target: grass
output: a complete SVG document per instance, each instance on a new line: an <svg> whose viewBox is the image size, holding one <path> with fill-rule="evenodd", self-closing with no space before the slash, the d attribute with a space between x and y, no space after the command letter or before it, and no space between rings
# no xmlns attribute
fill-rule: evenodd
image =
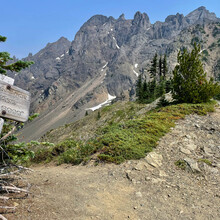
<svg viewBox="0 0 220 220"><path fill-rule="evenodd" d="M199 159L198 162L202 162L208 164L206 165L212 166L212 162L210 160L206 159Z"/></svg>
<svg viewBox="0 0 220 220"><path fill-rule="evenodd" d="M91 139L85 142L76 141L71 139L68 139L46 149L40 149L35 154L34 162L50 161L54 159L58 164L65 163L77 164L88 161L92 155L96 153L97 162L109 162L119 164L126 160L135 159L139 159L145 157L147 153L153 150L157 145L160 138L170 131L170 128L175 126L175 122L180 119L183 119L186 115L193 114L205 115L208 112L214 111L215 101L199 104L182 104L172 105L155 109L141 116L135 116L134 107L130 105L127 110L129 112L119 110L114 113L111 120L109 120L108 124L98 129L95 134L95 139ZM105 112L111 111L110 107L104 109ZM123 118L123 120L119 120L118 118ZM130 112L130 114L126 113Z"/></svg>
<svg viewBox="0 0 220 220"><path fill-rule="evenodd" d="M183 160L179 160L174 163L174 164L178 167L183 170L185 170L187 165L185 161Z"/></svg>

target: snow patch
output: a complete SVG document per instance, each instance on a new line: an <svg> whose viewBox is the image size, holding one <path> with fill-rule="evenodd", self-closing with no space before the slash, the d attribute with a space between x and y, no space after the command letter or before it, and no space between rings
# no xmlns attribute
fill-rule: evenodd
<svg viewBox="0 0 220 220"><path fill-rule="evenodd" d="M68 52L70 51L66 51L66 54L70 53Z"/></svg>
<svg viewBox="0 0 220 220"><path fill-rule="evenodd" d="M116 98L116 96L111 96L109 93L108 95L108 99L104 102L94 107L86 109L86 110L90 110L94 111L101 108L101 107L106 106L110 104L112 100Z"/></svg>
<svg viewBox="0 0 220 220"><path fill-rule="evenodd" d="M33 77L32 75L31 79L35 79L34 75Z"/></svg>
<svg viewBox="0 0 220 220"><path fill-rule="evenodd" d="M103 69L108 65L108 61L102 68Z"/></svg>
<svg viewBox="0 0 220 220"><path fill-rule="evenodd" d="M60 60L60 57L57 57L56 60Z"/></svg>
<svg viewBox="0 0 220 220"><path fill-rule="evenodd" d="M150 28L147 28L148 31Z"/></svg>
<svg viewBox="0 0 220 220"><path fill-rule="evenodd" d="M116 40L114 36L113 39L115 41L117 49L120 49L119 45L118 45Z"/></svg>
<svg viewBox="0 0 220 220"><path fill-rule="evenodd" d="M112 27L111 30L112 31L113 31Z"/></svg>
<svg viewBox="0 0 220 220"><path fill-rule="evenodd" d="M138 78L139 73L137 73L134 69L133 71Z"/></svg>
<svg viewBox="0 0 220 220"><path fill-rule="evenodd" d="M203 50L200 50L199 54L200 54L206 49L201 49Z"/></svg>
<svg viewBox="0 0 220 220"><path fill-rule="evenodd" d="M138 66L137 62L134 66L135 66L136 69Z"/></svg>
<svg viewBox="0 0 220 220"><path fill-rule="evenodd" d="M65 55L63 54L60 56L63 57Z"/></svg>

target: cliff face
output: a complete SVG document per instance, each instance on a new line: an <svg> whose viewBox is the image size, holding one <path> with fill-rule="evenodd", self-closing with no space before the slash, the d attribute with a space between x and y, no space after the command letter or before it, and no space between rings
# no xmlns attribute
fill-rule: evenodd
<svg viewBox="0 0 220 220"><path fill-rule="evenodd" d="M42 112L40 118L31 124L29 129L37 129L41 126L39 133L36 137L38 137L50 129L75 120L84 115L86 108L91 107L107 100L108 94L116 96L118 98L131 98L134 93L134 86L140 72L144 71L147 76L150 61L156 52L160 54L166 53L168 56L170 71L176 63L176 55L178 50L183 46L191 49L193 42L201 42L203 51L203 57L206 69L209 71L209 75L218 75L218 64L216 57L219 52L219 25L220 19L213 13L211 13L202 6L185 17L181 14L171 15L166 18L164 22L158 22L151 24L148 15L144 13L137 12L132 20L126 20L123 14L117 19L100 15L96 15L89 19L80 29L71 43L64 37L52 44L49 44L34 56L30 55L24 60L34 60L35 64L15 77L17 85L32 92L32 111ZM46 120L47 126L44 125Z"/></svg>

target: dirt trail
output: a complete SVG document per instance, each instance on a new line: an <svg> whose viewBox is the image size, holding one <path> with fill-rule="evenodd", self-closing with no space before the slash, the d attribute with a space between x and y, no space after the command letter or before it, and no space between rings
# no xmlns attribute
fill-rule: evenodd
<svg viewBox="0 0 220 220"><path fill-rule="evenodd" d="M34 195L24 202L20 211L17 215L17 219L86 219L127 219L129 215L133 219L138 219L133 212L133 208L130 199L135 191L134 187L125 179L109 178L117 167L113 165L101 167L91 167L79 166L75 167L62 165L64 166L53 167L38 167L34 168L35 171L33 175L27 177L33 185L33 189ZM23 208L30 206L31 213L24 212Z"/></svg>
<svg viewBox="0 0 220 220"><path fill-rule="evenodd" d="M28 199L21 201L18 210L14 216L5 215L10 219L33 220L46 219L51 220L55 219L68 220L79 220L96 219L107 220L111 219L118 220L130 219L135 220L146 220L195 219L201 220L214 219L220 219L220 211L219 207L220 201L220 107L216 112L205 116L191 115L179 121L174 129L162 138L156 150L139 161L128 161L120 165L107 164L95 166L91 163L85 166L72 166L68 165L56 166L42 166L34 167L34 173L25 176L32 185L31 194ZM174 163L178 160L184 160L186 166L185 170L180 169ZM202 159L210 160L213 166L208 166Z"/></svg>

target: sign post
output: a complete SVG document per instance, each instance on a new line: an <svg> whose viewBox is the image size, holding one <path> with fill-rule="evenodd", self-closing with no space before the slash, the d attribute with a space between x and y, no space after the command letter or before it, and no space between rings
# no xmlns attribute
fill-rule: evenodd
<svg viewBox="0 0 220 220"><path fill-rule="evenodd" d="M17 121L23 122L27 121L29 116L30 100L30 93L15 86L9 84L2 81L0 81L0 117L5 118L11 119Z"/></svg>
<svg viewBox="0 0 220 220"><path fill-rule="evenodd" d="M3 127L4 121L1 117L0 120L0 135Z"/></svg>
<svg viewBox="0 0 220 220"><path fill-rule="evenodd" d="M30 97L31 97L30 93L13 85L14 83L14 79L10 77L0 74L0 135L1 133L4 122L3 118L11 119L16 121L23 122L27 121L29 116L30 101Z"/></svg>

